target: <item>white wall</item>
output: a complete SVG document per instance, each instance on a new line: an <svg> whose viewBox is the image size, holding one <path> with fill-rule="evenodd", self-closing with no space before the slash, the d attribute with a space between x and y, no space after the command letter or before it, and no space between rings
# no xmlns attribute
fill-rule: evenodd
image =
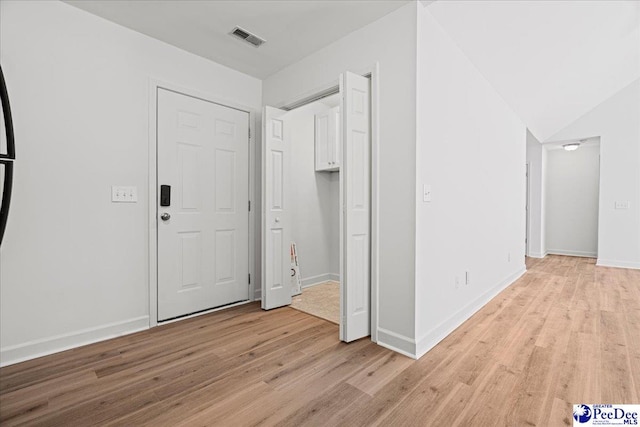
<svg viewBox="0 0 640 427"><path fill-rule="evenodd" d="M598 144L581 146L578 150L569 152L557 147L547 151L545 204L546 218L546 231L547 253L554 254L593 257L597 256L599 177L599 158L600 148Z"/></svg>
<svg viewBox="0 0 640 427"><path fill-rule="evenodd" d="M526 127L437 23L427 7L418 12L418 86L416 180L418 202L416 208L416 354L422 355L524 272ZM432 201L428 203L422 201L423 183L432 185ZM470 283L465 286L465 272L469 272Z"/></svg>
<svg viewBox="0 0 640 427"><path fill-rule="evenodd" d="M411 353L413 344L415 328L414 304L415 300L414 276L415 206L415 143L416 119L415 115L416 95L415 73L416 69L416 9L419 5L411 3L360 29L271 76L263 82L263 99L268 105L281 106L317 91L337 84L338 75L345 70L361 72L378 62L380 76L379 99L379 212L379 310L378 343Z"/></svg>
<svg viewBox="0 0 640 427"><path fill-rule="evenodd" d="M292 239L296 242L303 286L329 280L339 280L339 173L315 172L315 114L331 109L320 101L290 111L287 116L287 123L290 127L292 146L291 154L292 228Z"/></svg>
<svg viewBox="0 0 640 427"><path fill-rule="evenodd" d="M148 144L149 78L156 78L258 110L261 105L261 81L250 77L119 26L60 2L24 2L2 1L0 5L0 56L11 99L17 144L14 196L7 231L0 255L0 360L4 364L23 358L142 328L148 327L148 229ZM139 202L135 204L114 204L110 202L110 185L137 185Z"/></svg>
<svg viewBox="0 0 640 427"><path fill-rule="evenodd" d="M575 140L584 138L600 136L601 161L600 170L600 194L598 256L598 264L619 267L640 268L640 101L640 80L636 80L613 96L549 139L551 141ZM630 201L630 209L615 209L615 201Z"/></svg>
<svg viewBox="0 0 640 427"><path fill-rule="evenodd" d="M529 229L528 256L539 258L545 257L545 248L546 246L544 232L544 199L543 173L544 169L543 156L543 146L528 129L527 131L526 144L526 160L529 167Z"/></svg>

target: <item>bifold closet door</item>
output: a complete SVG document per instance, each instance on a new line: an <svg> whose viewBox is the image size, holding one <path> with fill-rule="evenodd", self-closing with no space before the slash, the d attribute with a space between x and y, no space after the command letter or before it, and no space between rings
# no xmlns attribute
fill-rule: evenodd
<svg viewBox="0 0 640 427"><path fill-rule="evenodd" d="M340 172L340 180L342 211L341 226L341 248L342 258L341 267L342 291L340 333L340 339L349 342L370 335L370 206L371 178L370 157L371 153L370 79L352 73L346 72L340 78L340 90L343 95L341 108L342 138L342 162Z"/></svg>
<svg viewBox="0 0 640 427"><path fill-rule="evenodd" d="M291 215L290 166L291 145L288 126L285 119L287 112L273 107L266 106L263 111L263 146L262 157L263 161L262 188L263 192L262 255L262 308L267 310L291 304L290 261L291 229Z"/></svg>

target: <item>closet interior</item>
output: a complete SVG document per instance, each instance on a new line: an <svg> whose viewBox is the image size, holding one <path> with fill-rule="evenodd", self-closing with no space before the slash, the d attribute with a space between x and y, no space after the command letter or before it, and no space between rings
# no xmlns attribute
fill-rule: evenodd
<svg viewBox="0 0 640 427"><path fill-rule="evenodd" d="M339 124L340 94L334 94L288 112L290 118L291 152L292 240L295 244L298 268L292 267L292 307L338 324L340 308L339 274L340 268L340 248L339 244L340 228L339 178L340 168L340 128Z"/></svg>

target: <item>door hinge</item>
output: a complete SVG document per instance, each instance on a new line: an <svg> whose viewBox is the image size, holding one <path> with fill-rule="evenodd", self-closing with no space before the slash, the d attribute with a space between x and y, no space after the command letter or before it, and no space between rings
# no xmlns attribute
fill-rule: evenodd
<svg viewBox="0 0 640 427"><path fill-rule="evenodd" d="M251 201L248 201L248 211L251 211Z"/></svg>
<svg viewBox="0 0 640 427"><path fill-rule="evenodd" d="M248 274L248 281L250 285L251 283L251 276L252 275Z"/></svg>
<svg viewBox="0 0 640 427"><path fill-rule="evenodd" d="M250 140L251 138L251 128L249 128L248 131L248 136Z"/></svg>

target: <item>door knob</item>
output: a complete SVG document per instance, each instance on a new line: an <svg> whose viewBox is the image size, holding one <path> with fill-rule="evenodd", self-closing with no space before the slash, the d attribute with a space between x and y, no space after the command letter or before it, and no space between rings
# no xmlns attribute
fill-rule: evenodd
<svg viewBox="0 0 640 427"><path fill-rule="evenodd" d="M164 221L168 221L170 218L171 217L169 213L166 212L161 215L161 219Z"/></svg>
<svg viewBox="0 0 640 427"><path fill-rule="evenodd" d="M275 220L276 223L279 223L280 222L280 218L278 217L276 217Z"/></svg>

